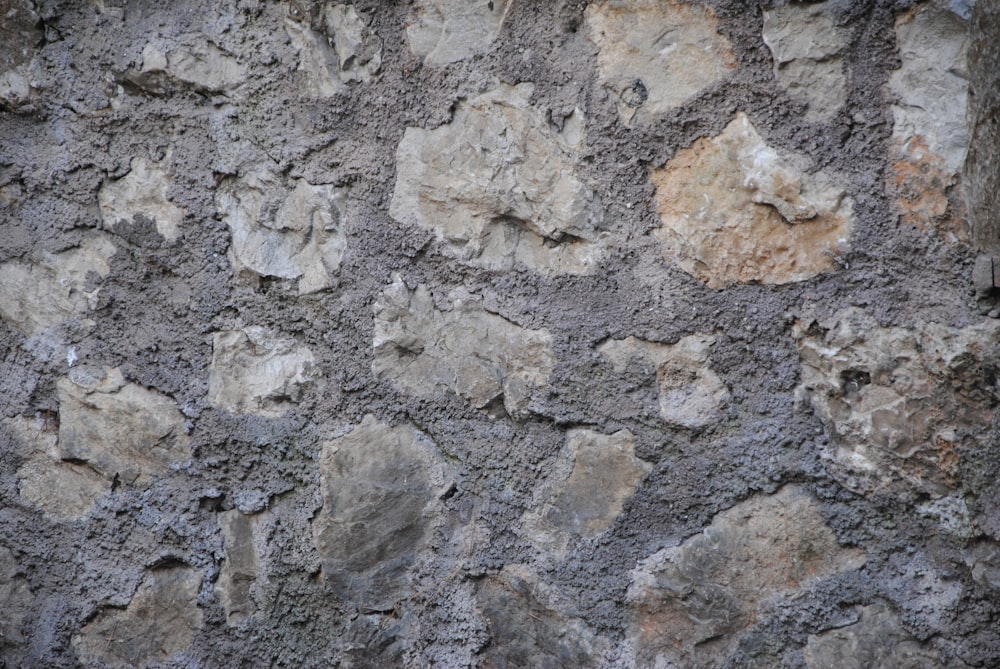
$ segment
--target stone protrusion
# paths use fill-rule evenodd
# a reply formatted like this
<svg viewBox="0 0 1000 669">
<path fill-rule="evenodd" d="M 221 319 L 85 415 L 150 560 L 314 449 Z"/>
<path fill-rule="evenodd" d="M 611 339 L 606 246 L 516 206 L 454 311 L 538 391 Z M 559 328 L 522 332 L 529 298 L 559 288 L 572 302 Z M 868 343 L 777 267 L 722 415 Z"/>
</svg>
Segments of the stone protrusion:
<svg viewBox="0 0 1000 669">
<path fill-rule="evenodd" d="M 33 103 L 37 94 L 36 71 L 40 68 L 34 58 L 38 47 L 44 40 L 44 33 L 39 27 L 39 17 L 29 0 L 7 0 L 0 4 L 1 19 L 0 24 L 0 108 L 18 112 L 32 112 Z"/>
<path fill-rule="evenodd" d="M 227 624 L 234 627 L 253 615 L 257 611 L 259 595 L 257 586 L 261 573 L 263 529 L 271 519 L 270 512 L 249 515 L 235 509 L 219 514 L 219 522 L 225 554 L 216 588 L 226 613 Z"/>
<path fill-rule="evenodd" d="M 142 52 L 142 63 L 138 70 L 129 70 L 123 75 L 126 81 L 156 94 L 170 94 L 178 90 L 187 89 L 208 93 L 229 93 L 239 87 L 246 79 L 246 68 L 231 54 L 202 34 L 187 34 L 175 40 L 157 36 L 146 44 Z"/>
<path fill-rule="evenodd" d="M 655 233 L 684 271 L 716 289 L 735 283 L 779 284 L 805 280 L 835 268 L 837 259 L 848 248 L 853 221 L 852 199 L 823 172 L 808 173 L 809 161 L 798 155 L 782 155 L 766 144 L 746 115 L 740 112 L 718 137 L 698 140 L 691 148 L 681 150 L 663 168 L 652 171 L 651 179 L 656 189 L 657 211 L 664 225 Z"/>
<path fill-rule="evenodd" d="M 406 29 L 407 38 L 412 52 L 431 65 L 440 66 L 466 59 L 471 56 L 488 51 L 498 36 L 512 0 L 496 0 L 471 2 L 467 0 L 417 0 L 413 19 Z"/>
<path fill-rule="evenodd" d="M 98 198 L 104 229 L 115 232 L 130 240 L 139 239 L 152 230 L 169 243 L 175 241 L 180 236 L 180 225 L 184 217 L 184 210 L 176 206 L 167 199 L 167 191 L 171 183 L 170 175 L 162 165 L 140 158 L 134 158 L 131 162 L 131 169 L 129 173 L 117 180 L 104 183 L 98 193 Z"/>
<path fill-rule="evenodd" d="M 382 42 L 353 5 L 331 4 L 322 7 L 317 20 L 311 25 L 290 19 L 286 20 L 286 30 L 299 54 L 298 70 L 307 91 L 313 97 L 330 97 L 346 85 L 370 80 L 381 68 Z M 298 17 L 301 21 L 307 17 Z"/>
</svg>

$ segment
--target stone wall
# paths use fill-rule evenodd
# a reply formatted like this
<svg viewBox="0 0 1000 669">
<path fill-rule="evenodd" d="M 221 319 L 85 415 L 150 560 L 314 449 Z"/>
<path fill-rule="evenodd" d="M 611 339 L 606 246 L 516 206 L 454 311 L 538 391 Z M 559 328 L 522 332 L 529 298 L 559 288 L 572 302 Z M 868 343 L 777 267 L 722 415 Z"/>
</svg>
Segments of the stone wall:
<svg viewBox="0 0 1000 669">
<path fill-rule="evenodd" d="M 492 667 L 982 669 L 1000 666 L 1000 242 L 997 211 L 1000 7 L 995 0 L 750 1 L 736 0 L 432 0 L 0 1 L 0 667 Z"/>
</svg>

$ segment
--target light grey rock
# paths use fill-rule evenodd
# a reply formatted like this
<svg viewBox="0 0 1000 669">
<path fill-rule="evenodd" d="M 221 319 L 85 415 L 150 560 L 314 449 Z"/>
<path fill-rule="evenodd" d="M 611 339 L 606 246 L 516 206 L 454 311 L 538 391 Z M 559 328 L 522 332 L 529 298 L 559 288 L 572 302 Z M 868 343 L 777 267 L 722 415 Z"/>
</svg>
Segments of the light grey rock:
<svg viewBox="0 0 1000 669">
<path fill-rule="evenodd" d="M 321 9 L 319 18 L 315 26 L 290 19 L 286 20 L 286 30 L 299 56 L 298 71 L 309 95 L 313 97 L 330 97 L 349 83 L 369 81 L 381 68 L 382 42 L 352 5 L 328 4 Z"/>
<path fill-rule="evenodd" d="M 582 113 L 574 112 L 564 123 L 561 131 L 555 130 L 542 111 L 529 105 L 533 85 L 524 83 L 516 86 L 504 85 L 458 105 L 450 123 L 431 130 L 408 127 L 397 149 L 397 179 L 389 213 L 400 222 L 413 222 L 434 232 L 449 253 L 469 264 L 504 271 L 521 263 L 545 274 L 582 274 L 591 271 L 601 255 L 603 210 L 598 197 L 577 175 L 584 137 Z"/>
<path fill-rule="evenodd" d="M 154 223 L 157 233 L 170 243 L 180 236 L 180 225 L 186 213 L 167 199 L 167 191 L 171 184 L 171 178 L 162 164 L 154 163 L 143 158 L 133 158 L 130 172 L 118 180 L 105 182 L 97 193 L 104 229 L 117 232 L 122 226 L 139 225 L 137 217 L 144 217 Z"/>
<path fill-rule="evenodd" d="M 467 0 L 417 0 L 413 19 L 406 28 L 407 39 L 413 53 L 423 58 L 426 63 L 439 66 L 462 60 L 470 56 L 488 51 L 498 36 L 507 13 L 512 4 L 512 0 L 495 0 L 479 2 L 471 2 Z"/>
<path fill-rule="evenodd" d="M 40 68 L 36 56 L 36 45 L 43 41 L 44 33 L 39 27 L 40 19 L 30 0 L 7 0 L 0 5 L 3 20 L 0 24 L 0 109 L 6 109 L 17 112 L 30 112 L 38 93 L 35 83 Z"/>
<path fill-rule="evenodd" d="M 202 578 L 201 573 L 186 566 L 150 570 L 125 609 L 106 608 L 72 637 L 72 645 L 81 660 L 115 668 L 146 666 L 166 662 L 172 656 L 189 648 L 203 623 L 203 614 L 196 601 Z"/>
<path fill-rule="evenodd" d="M 25 620 L 31 612 L 34 601 L 27 580 L 20 575 L 20 567 L 11 551 L 0 545 L 0 601 L 4 602 L 0 610 L 0 650 L 7 646 L 21 644 L 30 640 L 30 631 L 23 628 Z"/>
<path fill-rule="evenodd" d="M 688 102 L 729 74 L 737 65 L 730 43 L 717 32 L 717 20 L 711 9 L 694 3 L 656 0 L 604 0 L 587 5 L 585 16 L 590 38 L 599 48 L 597 64 L 600 79 L 615 101 L 622 121 L 626 124 L 647 123 L 666 112 Z"/>
<path fill-rule="evenodd" d="M 213 336 L 213 351 L 207 400 L 212 406 L 236 414 L 256 414 L 269 417 L 282 416 L 299 401 L 304 386 L 315 377 L 315 359 L 309 348 L 290 339 L 273 335 L 261 327 L 248 327 L 241 330 L 217 332 Z"/>
<path fill-rule="evenodd" d="M 979 540 L 963 551 L 963 557 L 966 565 L 970 568 L 972 579 L 977 583 L 1000 591 L 1000 546 L 997 542 L 986 540 Z"/>
<path fill-rule="evenodd" d="M 178 88 L 188 88 L 209 93 L 231 93 L 246 80 L 246 68 L 231 54 L 201 34 L 186 34 L 175 40 L 157 36 L 147 42 L 142 52 L 142 62 L 140 68 L 126 73 L 126 78 L 136 85 L 156 93 L 168 93 Z"/>
<path fill-rule="evenodd" d="M 226 611 L 227 625 L 236 626 L 252 616 L 258 609 L 258 601 L 261 597 L 261 589 L 257 586 L 261 580 L 266 578 L 266 573 L 261 573 L 262 553 L 261 546 L 266 539 L 266 529 L 273 521 L 269 512 L 251 515 L 245 514 L 237 509 L 219 514 L 219 522 L 225 552 L 225 556 L 215 588 Z"/>
<path fill-rule="evenodd" d="M 522 417 L 529 413 L 532 397 L 545 388 L 554 365 L 551 337 L 547 331 L 523 328 L 483 308 L 479 299 L 459 289 L 448 296 L 449 310 L 438 310 L 427 287 L 421 285 L 411 291 L 397 274 L 375 303 L 373 371 L 378 379 L 386 379 L 405 392 L 424 397 L 431 397 L 443 391 L 451 391 L 481 409 L 489 409 L 499 401 L 510 416 Z"/>
</svg>

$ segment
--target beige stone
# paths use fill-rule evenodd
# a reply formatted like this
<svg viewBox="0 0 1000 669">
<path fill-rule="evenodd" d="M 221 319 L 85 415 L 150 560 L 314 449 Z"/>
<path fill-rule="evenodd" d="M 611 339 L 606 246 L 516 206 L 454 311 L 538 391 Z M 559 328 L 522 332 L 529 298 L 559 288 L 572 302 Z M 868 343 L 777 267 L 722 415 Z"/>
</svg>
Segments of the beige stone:
<svg viewBox="0 0 1000 669">
<path fill-rule="evenodd" d="M 349 83 L 369 81 L 381 68 L 382 42 L 352 5 L 328 4 L 321 9 L 319 19 L 314 26 L 290 19 L 286 20 L 286 30 L 299 55 L 298 71 L 308 93 L 314 97 L 330 97 Z"/>
<path fill-rule="evenodd" d="M 125 610 L 110 608 L 104 609 L 72 638 L 72 645 L 81 660 L 115 668 L 146 666 L 165 662 L 174 655 L 189 649 L 203 621 L 203 615 L 196 601 L 202 578 L 201 573 L 185 566 L 150 570 Z"/>
<path fill-rule="evenodd" d="M 675 547 L 664 549 L 643 560 L 633 572 L 627 596 L 631 611 L 630 636 L 635 651 L 637 666 L 681 666 L 693 669 L 722 666 L 735 648 L 742 632 L 752 625 L 759 606 L 767 601 L 793 594 L 799 588 L 836 574 L 861 567 L 866 559 L 860 551 L 840 546 L 820 514 L 816 503 L 805 490 L 790 484 L 771 496 L 757 496 L 717 515 L 709 527 Z"/>
<path fill-rule="evenodd" d="M 716 338 L 710 335 L 694 334 L 683 338 L 673 345 L 668 345 L 645 341 L 632 337 L 621 340 L 607 340 L 597 350 L 611 362 L 615 371 L 620 373 L 635 362 L 651 366 L 655 371 L 659 392 L 659 412 L 662 419 L 672 425 L 689 428 L 701 428 L 718 422 L 730 399 L 730 393 L 722 380 L 708 367 L 708 360 Z"/>
<path fill-rule="evenodd" d="M 220 570 L 219 578 L 215 586 L 226 613 L 228 626 L 237 626 L 256 612 L 260 595 L 258 584 L 267 575 L 261 573 L 262 554 L 261 545 L 266 538 L 264 528 L 273 521 L 269 512 L 247 515 L 236 509 L 219 514 L 219 522 L 225 553 L 225 559 Z"/>
<path fill-rule="evenodd" d="M 446 65 L 489 50 L 498 36 L 507 13 L 512 4 L 512 0 L 495 0 L 479 2 L 471 2 L 467 0 L 417 0 L 414 15 L 406 29 L 407 40 L 413 53 L 423 58 L 426 63 L 439 66 Z"/>
<path fill-rule="evenodd" d="M 98 193 L 98 200 L 105 229 L 113 231 L 119 226 L 132 224 L 136 216 L 142 216 L 154 222 L 156 230 L 168 243 L 174 241 L 180 236 L 180 226 L 184 216 L 184 210 L 176 206 L 167 199 L 167 192 L 172 180 L 163 165 L 140 158 L 132 158 L 130 172 L 118 180 L 105 182 Z"/>
<path fill-rule="evenodd" d="M 157 37 L 146 44 L 142 52 L 142 63 L 140 69 L 126 74 L 135 84 L 157 92 L 169 91 L 178 84 L 201 91 L 213 93 L 232 92 L 246 80 L 246 69 L 234 56 L 200 34 L 187 34 L 175 41 Z"/>
<path fill-rule="evenodd" d="M 421 284 L 411 291 L 397 274 L 392 283 L 375 302 L 373 371 L 378 379 L 388 379 L 404 392 L 427 398 L 447 390 L 469 401 L 478 408 L 489 409 L 498 400 L 511 416 L 520 417 L 527 415 L 533 397 L 545 388 L 554 365 L 551 338 L 547 331 L 523 328 L 500 316 L 486 311 L 477 298 L 457 289 L 448 296 L 449 309 L 438 310 L 428 289 Z"/>
<path fill-rule="evenodd" d="M 577 174 L 584 139 L 582 114 L 578 111 L 566 120 L 561 131 L 556 131 L 541 110 L 528 104 L 533 88 L 531 84 L 504 85 L 458 105 L 450 123 L 431 130 L 408 127 L 397 149 L 397 179 L 389 213 L 398 221 L 415 223 L 434 232 L 448 252 L 468 264 L 507 271 L 519 263 L 546 274 L 580 274 L 592 271 L 601 254 L 603 209 L 594 193 Z"/>
<path fill-rule="evenodd" d="M 70 318 L 81 316 L 96 306 L 99 292 L 99 281 L 110 273 L 110 260 L 117 249 L 104 234 L 88 238 L 80 247 L 56 254 L 45 253 L 38 261 L 26 263 L 11 261 L 0 265 L 0 315 L 11 326 L 27 335 L 35 335 Z"/>
<path fill-rule="evenodd" d="M 590 37 L 599 47 L 597 65 L 601 81 L 615 100 L 622 121 L 627 124 L 648 122 L 670 110 L 685 104 L 721 80 L 737 66 L 730 43 L 717 32 L 717 21 L 711 9 L 699 4 L 666 0 L 605 0 L 589 4 L 584 14 Z"/>
<path fill-rule="evenodd" d="M 241 330 L 217 332 L 213 336 L 213 351 L 207 400 L 213 406 L 235 414 L 255 414 L 271 417 L 281 416 L 294 406 L 300 399 L 304 386 L 315 377 L 315 359 L 309 348 L 292 340 L 273 335 L 261 327 L 248 327 Z"/>
<path fill-rule="evenodd" d="M 656 233 L 669 257 L 676 259 L 682 270 L 716 289 L 735 283 L 780 284 L 805 280 L 835 268 L 837 259 L 848 247 L 853 222 L 852 199 L 824 172 L 808 173 L 809 160 L 793 154 L 782 154 L 766 144 L 746 115 L 740 112 L 718 137 L 698 140 L 691 148 L 681 150 L 661 169 L 653 170 L 651 178 L 656 190 L 656 206 L 663 225 Z"/>
</svg>

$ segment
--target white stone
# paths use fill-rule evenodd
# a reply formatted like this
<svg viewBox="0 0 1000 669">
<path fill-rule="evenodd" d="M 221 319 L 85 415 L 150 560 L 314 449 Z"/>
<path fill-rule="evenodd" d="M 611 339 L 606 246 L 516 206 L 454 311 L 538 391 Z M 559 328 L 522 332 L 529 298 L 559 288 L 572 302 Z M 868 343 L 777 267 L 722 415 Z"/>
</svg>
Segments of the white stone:
<svg viewBox="0 0 1000 669">
<path fill-rule="evenodd" d="M 438 66 L 462 60 L 470 56 L 488 51 L 499 34 L 512 0 L 471 1 L 467 0 L 417 0 L 414 17 L 406 29 L 407 39 L 413 53 L 423 58 L 429 64 Z"/>
<path fill-rule="evenodd" d="M 104 229 L 113 231 L 123 221 L 127 224 L 132 222 L 135 216 L 141 215 L 155 222 L 157 232 L 168 242 L 176 240 L 180 234 L 179 228 L 184 216 L 184 210 L 176 206 L 168 200 L 167 193 L 171 180 L 166 169 L 160 164 L 150 162 L 142 158 L 132 158 L 130 172 L 118 180 L 105 182 L 98 192 L 98 201 L 104 223 Z"/>
</svg>

